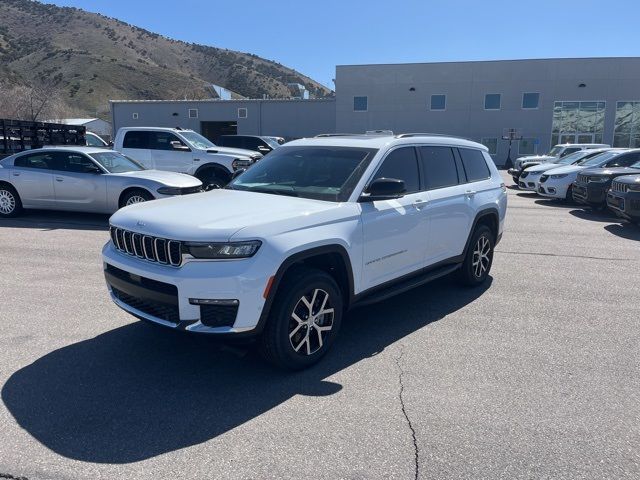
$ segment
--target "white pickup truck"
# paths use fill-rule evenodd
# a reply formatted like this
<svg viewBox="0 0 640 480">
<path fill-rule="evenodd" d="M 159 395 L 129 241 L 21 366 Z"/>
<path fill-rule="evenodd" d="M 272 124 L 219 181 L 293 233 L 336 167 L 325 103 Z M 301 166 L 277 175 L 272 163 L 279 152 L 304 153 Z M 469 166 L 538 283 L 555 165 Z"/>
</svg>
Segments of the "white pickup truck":
<svg viewBox="0 0 640 480">
<path fill-rule="evenodd" d="M 223 187 L 230 181 L 234 172 L 241 169 L 246 169 L 262 157 L 260 153 L 248 150 L 223 147 L 219 147 L 203 136 L 192 130 L 177 128 L 145 127 L 127 127 L 118 129 L 114 144 L 114 149 L 136 160 L 149 169 L 165 170 L 190 174 L 201 180 L 206 190 Z"/>
</svg>

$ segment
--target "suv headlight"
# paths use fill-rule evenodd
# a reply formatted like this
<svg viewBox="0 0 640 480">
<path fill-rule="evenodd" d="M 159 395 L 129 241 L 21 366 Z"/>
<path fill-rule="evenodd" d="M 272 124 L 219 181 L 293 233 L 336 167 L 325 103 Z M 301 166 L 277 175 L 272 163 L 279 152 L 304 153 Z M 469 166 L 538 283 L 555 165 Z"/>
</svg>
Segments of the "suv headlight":
<svg viewBox="0 0 640 480">
<path fill-rule="evenodd" d="M 261 241 L 250 241 L 246 242 L 233 242 L 211 243 L 185 243 L 184 245 L 188 253 L 195 258 L 202 259 L 222 259 L 245 258 L 253 256 L 257 251 L 261 245 Z"/>
<path fill-rule="evenodd" d="M 638 192 L 640 192 L 640 183 L 636 183 L 636 184 L 629 185 L 628 188 L 629 191 Z"/>
<path fill-rule="evenodd" d="M 554 179 L 559 179 L 564 178 L 568 176 L 568 174 L 553 174 L 549 176 L 549 178 Z"/>
<path fill-rule="evenodd" d="M 232 169 L 233 167 L 234 171 L 242 168 L 248 168 L 252 165 L 252 161 L 249 159 L 234 159 L 232 163 Z"/>
</svg>

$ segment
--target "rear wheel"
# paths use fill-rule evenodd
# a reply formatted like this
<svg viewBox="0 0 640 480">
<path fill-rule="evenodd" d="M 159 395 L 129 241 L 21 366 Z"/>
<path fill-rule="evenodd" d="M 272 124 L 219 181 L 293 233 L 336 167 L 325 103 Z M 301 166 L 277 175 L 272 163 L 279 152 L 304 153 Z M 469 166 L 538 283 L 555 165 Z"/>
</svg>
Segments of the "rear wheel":
<svg viewBox="0 0 640 480">
<path fill-rule="evenodd" d="M 0 185 L 0 217 L 14 217 L 19 215 L 22 211 L 22 204 L 18 193 L 10 185 Z"/>
<path fill-rule="evenodd" d="M 152 195 L 148 192 L 144 190 L 140 189 L 136 189 L 128 192 L 121 198 L 120 203 L 120 208 L 131 205 L 148 201 L 153 200 Z"/>
<path fill-rule="evenodd" d="M 340 289 L 333 278 L 321 270 L 306 268 L 300 268 L 286 278 L 276 298 L 260 342 L 261 353 L 268 361 L 281 368 L 297 370 L 309 367 L 320 360 L 332 345 L 340 328 L 343 310 L 343 301 Z"/>
<path fill-rule="evenodd" d="M 480 225 L 475 230 L 468 248 L 463 264 L 458 273 L 458 278 L 461 283 L 468 286 L 477 286 L 485 282 L 489 274 L 492 264 L 495 242 L 493 232 L 485 225 Z"/>
</svg>

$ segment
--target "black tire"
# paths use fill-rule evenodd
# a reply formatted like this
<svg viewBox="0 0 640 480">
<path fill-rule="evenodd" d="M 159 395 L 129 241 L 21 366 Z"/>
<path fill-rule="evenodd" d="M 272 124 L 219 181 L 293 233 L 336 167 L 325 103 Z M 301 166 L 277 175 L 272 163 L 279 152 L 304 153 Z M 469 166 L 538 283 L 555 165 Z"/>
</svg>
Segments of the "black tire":
<svg viewBox="0 0 640 480">
<path fill-rule="evenodd" d="M 10 218 L 18 216 L 21 214 L 23 209 L 20 197 L 16 190 L 12 186 L 5 184 L 0 184 L 0 218 Z"/>
<path fill-rule="evenodd" d="M 133 189 L 124 194 L 121 198 L 119 204 L 119 209 L 132 204 L 145 202 L 155 199 L 148 191 L 141 189 Z"/>
<path fill-rule="evenodd" d="M 573 194 L 572 185 L 570 185 L 567 190 L 567 192 L 565 196 L 565 202 L 570 203 L 574 203 Z"/>
<path fill-rule="evenodd" d="M 203 185 L 203 189 L 206 191 L 222 188 L 228 184 L 230 180 L 230 175 L 218 169 L 214 168 L 206 168 L 198 172 L 194 175 L 201 181 Z"/>
<path fill-rule="evenodd" d="M 489 274 L 492 265 L 495 243 L 494 235 L 490 229 L 485 225 L 479 225 L 475 230 L 471 238 L 465 258 L 461 267 L 458 271 L 458 280 L 461 284 L 472 287 L 478 286 L 485 282 Z M 475 263 L 478 259 L 478 254 L 479 248 L 484 254 L 480 260 L 480 264 Z"/>
<path fill-rule="evenodd" d="M 259 344 L 261 354 L 269 362 L 280 368 L 292 370 L 301 370 L 318 362 L 330 348 L 339 331 L 343 313 L 343 304 L 342 293 L 335 280 L 328 274 L 321 270 L 308 268 L 299 268 L 286 276 L 277 294 Z M 331 313 L 320 314 L 323 305 L 326 311 L 333 309 Z M 303 315 L 311 313 L 311 320 Z M 326 295 L 328 300 L 323 303 Z M 311 302 L 311 309 L 307 306 Z"/>
</svg>

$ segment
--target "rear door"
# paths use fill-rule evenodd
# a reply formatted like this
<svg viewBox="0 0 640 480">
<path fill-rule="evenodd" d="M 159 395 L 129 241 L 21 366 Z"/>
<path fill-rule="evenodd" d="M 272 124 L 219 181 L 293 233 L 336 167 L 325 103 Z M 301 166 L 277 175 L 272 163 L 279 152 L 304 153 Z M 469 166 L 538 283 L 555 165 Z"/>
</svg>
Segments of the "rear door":
<svg viewBox="0 0 640 480">
<path fill-rule="evenodd" d="M 190 171 L 193 164 L 193 153 L 189 147 L 179 138 L 174 134 L 170 132 L 160 131 L 149 132 L 149 145 L 151 157 L 155 168 L 157 169 L 185 173 Z M 174 144 L 180 148 L 175 149 Z"/>
<path fill-rule="evenodd" d="M 429 191 L 430 200 L 425 210 L 429 217 L 430 225 L 429 241 L 426 248 L 426 263 L 430 265 L 456 256 L 462 253 L 469 231 L 469 224 L 473 221 L 469 201 L 471 189 L 464 185 L 464 172 L 455 148 L 447 146 L 423 146 L 419 148 L 423 179 Z"/>
<path fill-rule="evenodd" d="M 40 151 L 40 152 L 21 155 L 15 159 L 10 178 L 18 193 L 24 206 L 32 208 L 55 208 L 55 199 L 53 183 L 53 172 L 54 160 L 52 152 Z"/>
<path fill-rule="evenodd" d="M 151 169 L 155 168 L 149 149 L 149 138 L 151 132 L 136 130 L 132 130 L 125 132 L 122 146 L 120 152 L 137 161 L 147 168 Z"/>
<path fill-rule="evenodd" d="M 401 147 L 393 150 L 387 155 L 380 167 L 368 183 L 379 178 L 392 178 L 404 181 L 407 190 L 405 195 L 399 199 L 361 202 L 364 244 L 363 273 L 362 283 L 364 290 L 420 269 L 424 262 L 425 247 L 428 242 L 428 220 L 423 214 L 423 208 L 427 203 L 428 195 L 421 190 L 419 169 L 415 147 Z"/>
<path fill-rule="evenodd" d="M 61 210 L 96 212 L 108 212 L 106 205 L 106 177 L 94 162 L 83 154 L 74 152 L 56 152 L 55 157 L 54 187 L 56 207 Z"/>
</svg>

